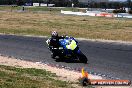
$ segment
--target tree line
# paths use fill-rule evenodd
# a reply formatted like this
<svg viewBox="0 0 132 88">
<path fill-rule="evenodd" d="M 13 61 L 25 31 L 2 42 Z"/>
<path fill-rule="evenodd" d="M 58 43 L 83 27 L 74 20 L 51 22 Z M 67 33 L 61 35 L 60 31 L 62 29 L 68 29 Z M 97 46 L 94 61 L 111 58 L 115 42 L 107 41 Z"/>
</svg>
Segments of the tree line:
<svg viewBox="0 0 132 88">
<path fill-rule="evenodd" d="M 72 2 L 73 3 L 76 4 L 74 5 L 78 4 L 78 0 L 0 0 L 0 5 L 24 5 L 26 3 L 41 3 L 54 4 L 57 6 L 70 6 Z"/>
</svg>

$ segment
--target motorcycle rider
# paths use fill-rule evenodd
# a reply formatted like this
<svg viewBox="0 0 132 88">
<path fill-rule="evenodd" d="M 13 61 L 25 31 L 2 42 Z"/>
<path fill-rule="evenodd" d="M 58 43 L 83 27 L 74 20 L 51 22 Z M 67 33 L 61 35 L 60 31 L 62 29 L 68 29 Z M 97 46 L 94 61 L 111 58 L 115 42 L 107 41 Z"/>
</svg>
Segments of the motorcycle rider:
<svg viewBox="0 0 132 88">
<path fill-rule="evenodd" d="M 66 37 L 62 36 L 59 36 L 57 32 L 56 31 L 52 31 L 50 40 L 49 41 L 49 46 L 51 46 L 55 48 L 58 48 L 60 46 L 59 41 L 59 39 L 64 39 Z"/>
<path fill-rule="evenodd" d="M 79 60 L 84 63 L 87 63 L 87 58 L 80 50 L 78 46 L 78 42 L 72 37 L 66 36 L 58 36 L 58 33 L 55 31 L 54 30 L 51 34 L 51 38 L 46 41 L 47 45 L 48 43 L 48 48 L 50 49 L 51 53 L 51 57 L 57 60 L 63 60 L 65 58 L 71 58 L 75 59 L 74 58 Z M 57 57 L 57 58 L 54 57 L 58 56 Z"/>
<path fill-rule="evenodd" d="M 49 46 L 49 49 L 53 52 L 55 53 L 53 54 L 55 54 L 59 51 L 56 50 L 59 50 L 59 45 L 60 47 L 59 40 L 60 39 L 64 39 L 66 37 L 62 36 L 59 36 L 57 32 L 56 31 L 52 31 L 51 36 L 51 38 L 50 39 L 46 41 Z M 52 56 L 54 59 L 55 55 L 53 55 Z M 53 50 L 53 48 L 54 48 L 54 49 Z"/>
</svg>

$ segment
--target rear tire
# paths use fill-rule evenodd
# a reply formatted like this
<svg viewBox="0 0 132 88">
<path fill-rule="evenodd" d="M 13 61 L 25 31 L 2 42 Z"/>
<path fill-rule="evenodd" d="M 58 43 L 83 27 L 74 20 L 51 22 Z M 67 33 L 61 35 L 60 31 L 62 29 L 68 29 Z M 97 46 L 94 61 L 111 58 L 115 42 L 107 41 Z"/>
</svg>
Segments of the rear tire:
<svg viewBox="0 0 132 88">
<path fill-rule="evenodd" d="M 88 60 L 86 56 L 82 53 L 81 53 L 77 56 L 79 57 L 79 61 L 83 63 L 87 64 Z"/>
<path fill-rule="evenodd" d="M 81 62 L 87 64 L 88 60 L 87 60 L 86 56 L 84 56 L 80 59 L 82 59 Z"/>
</svg>

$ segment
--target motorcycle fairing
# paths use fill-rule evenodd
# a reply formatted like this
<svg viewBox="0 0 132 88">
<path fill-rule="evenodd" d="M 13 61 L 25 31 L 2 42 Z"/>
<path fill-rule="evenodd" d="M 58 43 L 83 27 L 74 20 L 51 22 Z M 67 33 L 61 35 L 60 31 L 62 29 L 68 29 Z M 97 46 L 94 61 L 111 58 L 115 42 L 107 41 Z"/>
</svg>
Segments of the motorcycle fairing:
<svg viewBox="0 0 132 88">
<path fill-rule="evenodd" d="M 77 46 L 77 45 L 76 41 L 72 38 L 68 39 L 68 37 L 66 40 L 66 38 L 62 40 L 60 40 L 60 44 L 64 47 L 64 49 L 74 50 Z"/>
</svg>

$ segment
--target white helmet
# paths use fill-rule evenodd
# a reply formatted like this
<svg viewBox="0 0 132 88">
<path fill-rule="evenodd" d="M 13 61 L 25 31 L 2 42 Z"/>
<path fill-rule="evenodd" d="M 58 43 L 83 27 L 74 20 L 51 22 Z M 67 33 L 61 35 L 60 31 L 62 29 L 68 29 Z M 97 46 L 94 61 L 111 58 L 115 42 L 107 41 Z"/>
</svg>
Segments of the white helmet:
<svg viewBox="0 0 132 88">
<path fill-rule="evenodd" d="M 55 31 L 52 31 L 51 36 L 53 37 L 57 37 L 58 35 L 59 34 Z"/>
</svg>

